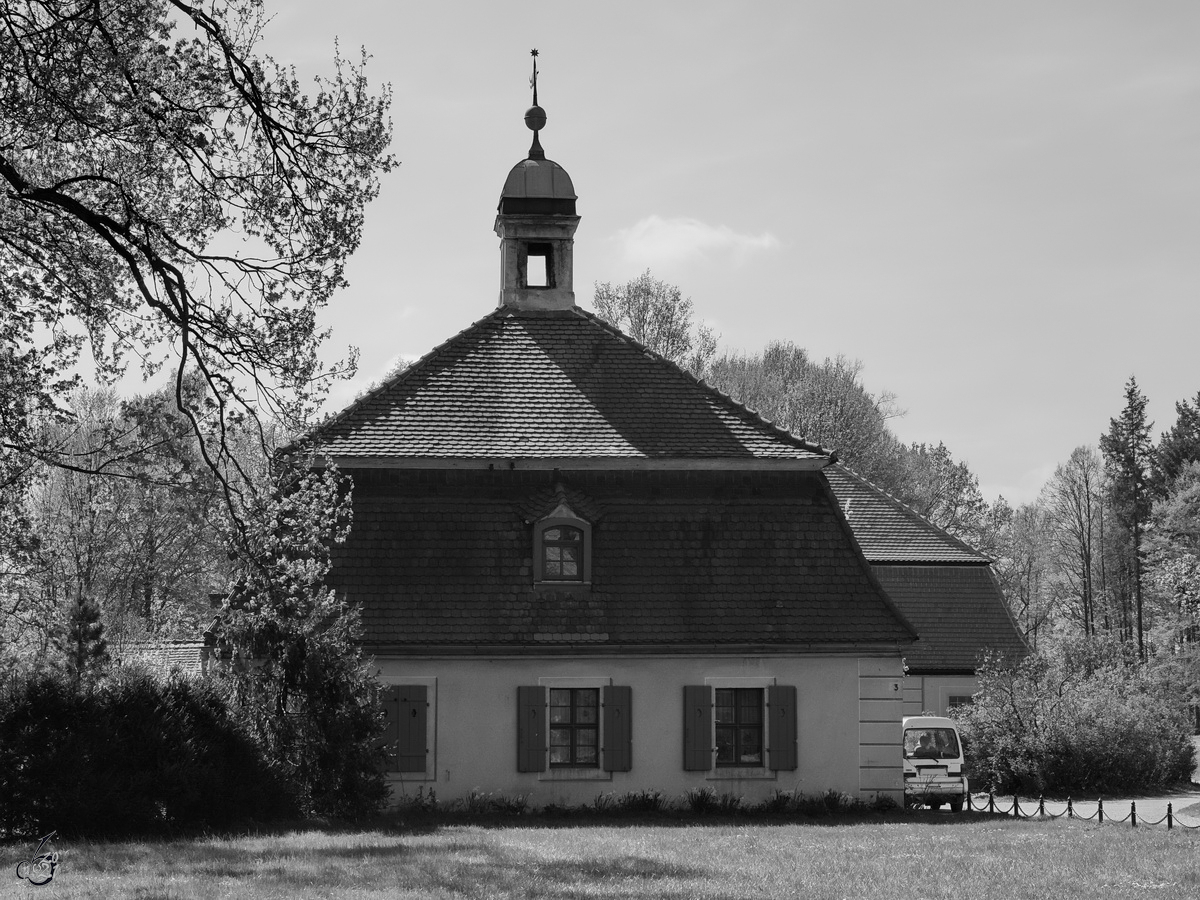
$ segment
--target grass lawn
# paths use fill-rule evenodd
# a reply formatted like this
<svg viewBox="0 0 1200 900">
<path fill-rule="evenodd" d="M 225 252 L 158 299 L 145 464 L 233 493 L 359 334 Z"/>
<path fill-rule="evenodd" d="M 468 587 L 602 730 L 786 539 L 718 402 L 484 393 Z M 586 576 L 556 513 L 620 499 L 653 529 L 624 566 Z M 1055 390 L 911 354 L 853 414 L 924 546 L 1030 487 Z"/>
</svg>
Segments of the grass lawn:
<svg viewBox="0 0 1200 900">
<path fill-rule="evenodd" d="M 60 866 L 52 883 L 38 888 L 14 879 L 22 847 L 2 846 L 0 858 L 9 873 L 0 880 L 0 897 L 216 900 L 223 898 L 389 898 L 673 898 L 886 898 L 955 899 L 1200 897 L 1200 833 L 1065 822 L 1018 822 L 967 815 L 896 816 L 889 820 L 819 824 L 567 824 L 544 827 L 535 819 L 515 826 L 439 825 L 426 828 L 340 832 L 307 831 L 268 836 L 118 843 L 59 842 Z"/>
</svg>

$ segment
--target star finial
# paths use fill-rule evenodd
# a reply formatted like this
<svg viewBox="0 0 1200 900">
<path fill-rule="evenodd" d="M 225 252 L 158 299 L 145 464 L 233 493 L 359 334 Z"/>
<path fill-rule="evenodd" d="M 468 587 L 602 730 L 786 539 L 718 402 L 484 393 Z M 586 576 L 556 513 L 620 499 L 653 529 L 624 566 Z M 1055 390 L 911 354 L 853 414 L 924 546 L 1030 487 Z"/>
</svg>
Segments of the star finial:
<svg viewBox="0 0 1200 900">
<path fill-rule="evenodd" d="M 530 51 L 533 58 L 533 71 L 530 82 L 533 92 L 533 105 L 538 106 L 537 93 L 537 64 L 538 50 L 535 48 Z"/>
</svg>

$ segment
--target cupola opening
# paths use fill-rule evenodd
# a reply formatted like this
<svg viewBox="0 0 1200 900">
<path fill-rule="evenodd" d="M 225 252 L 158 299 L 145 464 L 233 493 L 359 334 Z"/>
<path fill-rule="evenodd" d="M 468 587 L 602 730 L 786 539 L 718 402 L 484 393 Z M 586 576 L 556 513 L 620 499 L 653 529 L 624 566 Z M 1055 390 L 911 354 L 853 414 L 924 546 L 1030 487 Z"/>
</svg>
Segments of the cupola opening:
<svg viewBox="0 0 1200 900">
<path fill-rule="evenodd" d="M 532 243 L 528 245 L 526 268 L 526 286 L 532 288 L 545 288 L 554 286 L 551 277 L 553 270 L 551 261 L 552 253 L 552 245 L 548 243 Z"/>
</svg>

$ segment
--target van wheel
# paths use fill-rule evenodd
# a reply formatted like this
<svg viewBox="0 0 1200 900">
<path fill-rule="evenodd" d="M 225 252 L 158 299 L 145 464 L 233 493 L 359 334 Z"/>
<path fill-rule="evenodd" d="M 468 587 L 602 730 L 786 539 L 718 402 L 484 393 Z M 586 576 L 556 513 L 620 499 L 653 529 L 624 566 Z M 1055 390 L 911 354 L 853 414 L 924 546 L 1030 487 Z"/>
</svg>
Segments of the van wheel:
<svg viewBox="0 0 1200 900">
<path fill-rule="evenodd" d="M 963 797 L 958 797 L 951 800 L 949 803 L 950 810 L 955 813 L 959 813 L 963 811 L 964 801 Z"/>
</svg>

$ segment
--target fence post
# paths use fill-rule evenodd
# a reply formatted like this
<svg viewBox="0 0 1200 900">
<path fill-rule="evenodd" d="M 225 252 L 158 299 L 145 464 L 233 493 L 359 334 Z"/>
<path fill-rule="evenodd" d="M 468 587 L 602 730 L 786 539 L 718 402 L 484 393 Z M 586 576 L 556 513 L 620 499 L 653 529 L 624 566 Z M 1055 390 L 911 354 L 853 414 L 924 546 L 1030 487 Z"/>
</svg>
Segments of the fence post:
<svg viewBox="0 0 1200 900">
<path fill-rule="evenodd" d="M 1137 827 L 1136 801 L 1131 801 L 1131 812 L 1130 814 L 1132 827 L 1135 828 Z"/>
<path fill-rule="evenodd" d="M 1168 802 L 1166 815 L 1167 821 L 1167 826 L 1168 830 L 1171 830 L 1173 826 L 1173 812 L 1172 803 Z"/>
<path fill-rule="evenodd" d="M 988 805 L 988 812 L 995 814 L 995 808 L 994 793 L 989 790 Z"/>
<path fill-rule="evenodd" d="M 1039 795 L 1038 814 L 1039 817 L 1045 817 L 1044 799 L 1044 795 Z"/>
<path fill-rule="evenodd" d="M 1103 802 L 1102 797 L 1098 799 L 1098 819 L 1099 823 L 1103 823 L 1104 819 Z"/>
<path fill-rule="evenodd" d="M 1019 804 L 1019 800 L 1018 796 L 1014 793 L 1013 800 L 1013 818 L 1020 818 Z"/>
<path fill-rule="evenodd" d="M 1072 798 L 1068 797 L 1067 803 L 1066 814 L 1069 819 L 1074 818 L 1074 815 L 1072 802 Z"/>
</svg>

